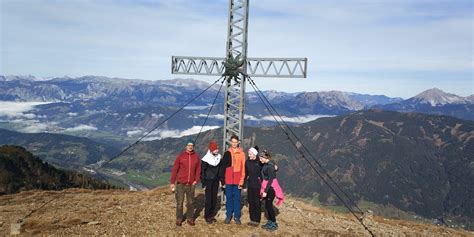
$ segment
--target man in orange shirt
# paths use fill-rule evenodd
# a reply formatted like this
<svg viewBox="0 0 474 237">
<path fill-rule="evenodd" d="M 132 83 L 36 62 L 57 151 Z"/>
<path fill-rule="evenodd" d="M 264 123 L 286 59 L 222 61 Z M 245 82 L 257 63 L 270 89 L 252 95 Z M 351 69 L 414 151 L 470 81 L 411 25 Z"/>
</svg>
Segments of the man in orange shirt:
<svg viewBox="0 0 474 237">
<path fill-rule="evenodd" d="M 240 204 L 241 200 L 241 190 L 244 182 L 245 174 L 244 170 L 245 166 L 246 157 L 244 151 L 239 146 L 239 137 L 236 135 L 232 135 L 230 140 L 231 142 L 231 147 L 224 153 L 221 168 L 223 172 L 220 172 L 221 176 L 221 182 L 225 184 L 226 206 L 226 218 L 225 223 L 228 225 L 233 217 L 237 225 L 241 224 L 240 216 L 241 218 L 241 208 Z"/>
</svg>

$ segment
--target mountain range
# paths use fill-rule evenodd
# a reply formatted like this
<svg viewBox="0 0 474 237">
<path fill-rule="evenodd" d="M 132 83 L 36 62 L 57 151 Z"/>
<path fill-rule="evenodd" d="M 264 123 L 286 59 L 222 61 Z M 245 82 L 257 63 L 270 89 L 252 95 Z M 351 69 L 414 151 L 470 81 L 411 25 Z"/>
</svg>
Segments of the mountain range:
<svg viewBox="0 0 474 237">
<path fill-rule="evenodd" d="M 18 107 L 16 103 L 30 102 L 43 102 L 22 111 L 14 111 L 13 115 L 0 110 L 0 127 L 21 132 L 50 132 L 106 140 L 117 145 L 123 145 L 143 135 L 174 112 L 189 100 L 209 86 L 207 82 L 190 79 L 181 79 L 154 81 L 87 76 L 75 78 L 65 77 L 39 79 L 32 76 L 0 76 L 0 107 Z M 338 91 L 290 93 L 274 91 L 263 91 L 265 95 L 287 122 L 294 124 L 306 122 L 322 117 L 344 115 L 361 110 L 371 108 L 404 112 L 418 112 L 430 114 L 446 115 L 474 121 L 474 96 L 462 97 L 447 93 L 435 88 L 423 92 L 411 99 L 393 98 L 382 95 L 369 95 Z M 178 137 L 198 132 L 201 126 L 206 122 L 205 130 L 222 126 L 223 112 L 223 93 L 219 96 L 208 120 L 205 119 L 220 85 L 215 85 L 193 103 L 153 133 L 149 139 L 159 139 L 167 137 Z M 276 124 L 255 92 L 248 92 L 246 96 L 246 114 L 245 125 L 258 127 Z"/>
<path fill-rule="evenodd" d="M 433 88 L 408 99 L 392 98 L 382 95 L 368 95 L 339 91 L 291 93 L 272 91 L 263 92 L 315 156 L 354 200 L 371 202 L 381 205 L 390 205 L 398 209 L 442 221 L 454 220 L 471 228 L 474 217 L 474 188 L 470 182 L 473 178 L 474 130 L 474 95 L 462 97 Z M 0 76 L 0 144 L 22 145 L 48 163 L 61 167 L 80 170 L 108 159 L 119 153 L 121 149 L 146 133 L 207 87 L 208 83 L 191 79 L 178 79 L 162 81 L 149 81 L 89 76 L 74 78 L 67 77 L 40 79 L 30 76 Z M 201 97 L 151 134 L 141 143 L 97 172 L 104 177 L 151 188 L 168 183 L 170 167 L 176 154 L 182 149 L 182 142 L 185 137 L 199 132 L 219 87 L 215 85 Z M 255 93 L 250 91 L 246 96 L 246 126 L 243 147 L 258 144 L 271 150 L 282 169 L 279 173 L 288 192 L 328 205 L 342 205 L 329 189 L 318 179 L 278 129 Z M 223 96 L 221 92 L 207 122 L 197 147 L 204 147 L 212 139 L 221 139 Z"/>
<path fill-rule="evenodd" d="M 464 119 L 474 120 L 474 95 L 463 97 L 453 94 L 444 92 L 437 88 L 432 88 L 434 89 L 427 90 L 409 99 L 393 103 L 382 105 L 375 105 L 373 108 L 403 112 L 416 112 L 441 115 L 447 115 Z"/>
<path fill-rule="evenodd" d="M 404 211 L 445 222 L 454 221 L 473 229 L 474 209 L 474 187 L 471 181 L 474 177 L 474 155 L 474 122 L 446 116 L 439 116 L 414 113 L 402 113 L 372 109 L 335 117 L 322 118 L 306 123 L 293 125 L 292 128 L 302 142 L 349 196 L 357 202 L 367 201 L 381 205 L 388 205 Z M 256 144 L 271 151 L 276 162 L 281 168 L 278 175 L 287 192 L 327 205 L 342 205 L 329 188 L 313 172 L 308 164 L 293 147 L 279 127 L 246 127 L 242 145 L 245 148 Z M 0 144 L 20 144 L 34 151 L 41 158 L 59 166 L 80 169 L 86 166 L 91 167 L 103 160 L 108 160 L 120 151 L 119 148 L 85 138 L 64 135 L 43 133 L 37 134 L 24 134 L 1 129 Z M 175 157 L 184 147 L 183 142 L 186 137 L 146 141 L 138 144 L 121 156 L 97 171 L 107 175 L 111 174 L 134 183 L 151 188 L 169 182 L 170 169 Z M 213 129 L 203 133 L 196 145 L 197 152 L 203 156 L 209 140 L 216 139 L 220 145 L 222 129 Z"/>
</svg>

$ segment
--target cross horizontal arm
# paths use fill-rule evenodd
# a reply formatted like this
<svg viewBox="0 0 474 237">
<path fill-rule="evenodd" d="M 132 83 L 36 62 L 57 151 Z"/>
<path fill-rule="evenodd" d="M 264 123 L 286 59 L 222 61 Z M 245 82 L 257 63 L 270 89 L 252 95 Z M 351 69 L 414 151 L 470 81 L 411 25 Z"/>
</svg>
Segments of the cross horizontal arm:
<svg viewBox="0 0 474 237">
<path fill-rule="evenodd" d="M 307 58 L 247 58 L 247 74 L 251 77 L 270 77 L 293 78 L 306 78 L 307 74 Z M 178 56 L 172 56 L 172 73 L 175 74 L 200 75 L 216 75 L 220 76 L 225 72 L 224 63 L 225 58 L 215 57 L 200 57 Z"/>
</svg>

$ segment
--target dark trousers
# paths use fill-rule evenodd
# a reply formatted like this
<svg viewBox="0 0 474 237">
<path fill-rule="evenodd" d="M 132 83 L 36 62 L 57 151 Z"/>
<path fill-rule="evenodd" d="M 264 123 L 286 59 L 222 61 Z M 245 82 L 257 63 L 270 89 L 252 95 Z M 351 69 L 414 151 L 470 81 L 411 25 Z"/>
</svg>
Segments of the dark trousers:
<svg viewBox="0 0 474 237">
<path fill-rule="evenodd" d="M 195 185 L 188 185 L 178 184 L 177 183 L 176 188 L 175 196 L 177 204 L 176 211 L 176 219 L 179 220 L 184 220 L 183 211 L 183 204 L 185 196 L 186 196 L 186 208 L 187 206 L 186 216 L 188 220 L 193 220 L 194 218 L 194 203 Z"/>
<path fill-rule="evenodd" d="M 214 216 L 214 212 L 217 204 L 217 196 L 219 185 L 219 181 L 217 180 L 204 180 L 205 190 L 205 212 L 204 216 L 206 219 L 211 218 Z"/>
<path fill-rule="evenodd" d="M 248 188 L 247 192 L 249 206 L 250 220 L 259 223 L 261 219 L 261 206 L 260 193 L 260 188 Z"/>
<path fill-rule="evenodd" d="M 267 212 L 268 216 L 268 219 L 271 221 L 276 222 L 276 218 L 274 209 L 273 208 L 273 201 L 275 198 L 275 192 L 273 188 L 270 188 L 268 191 L 267 196 L 265 199 L 265 208 Z"/>
</svg>

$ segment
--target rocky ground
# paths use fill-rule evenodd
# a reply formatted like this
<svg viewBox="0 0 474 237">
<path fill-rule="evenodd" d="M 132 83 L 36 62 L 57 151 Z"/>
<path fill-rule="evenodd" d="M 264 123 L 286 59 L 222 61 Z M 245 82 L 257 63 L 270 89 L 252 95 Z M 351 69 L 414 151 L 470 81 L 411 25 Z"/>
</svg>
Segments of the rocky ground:
<svg viewBox="0 0 474 237">
<path fill-rule="evenodd" d="M 219 210 L 217 218 L 218 222 L 209 226 L 203 219 L 204 195 L 202 191 L 197 191 L 197 213 L 196 226 L 190 226 L 185 224 L 181 227 L 175 227 L 175 203 L 174 194 L 163 187 L 148 191 L 136 192 L 117 190 L 104 190 L 96 191 L 77 189 L 71 189 L 60 191 L 28 191 L 17 194 L 0 196 L 0 236 L 9 235 L 11 230 L 11 223 L 15 223 L 33 210 L 48 202 L 45 206 L 24 219 L 22 235 L 109 235 L 113 236 L 124 235 L 173 235 L 186 236 L 207 235 L 214 236 L 219 234 L 245 236 L 289 235 L 326 236 L 370 236 L 352 215 L 337 214 L 327 210 L 314 207 L 296 199 L 290 198 L 278 208 L 277 220 L 280 227 L 276 232 L 270 233 L 260 228 L 251 227 L 246 225 L 249 220 L 247 207 L 243 206 L 242 217 L 243 225 L 236 225 L 233 221 L 229 226 L 223 223 L 225 217 L 224 210 Z M 420 223 L 398 220 L 391 220 L 375 216 L 366 220 L 369 227 L 377 236 L 474 236 L 473 232 L 442 227 Z"/>
</svg>

